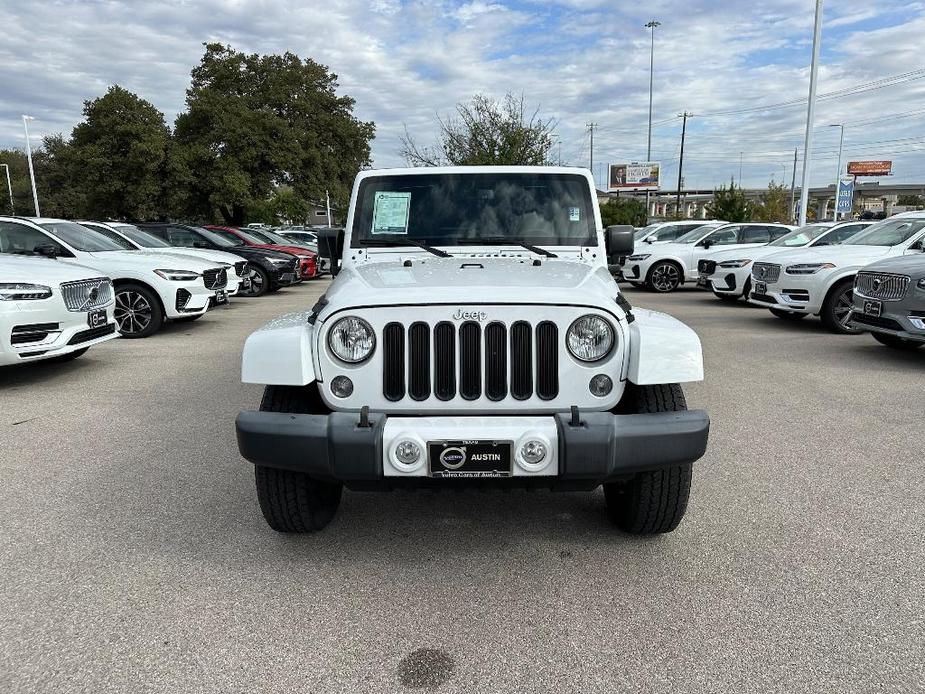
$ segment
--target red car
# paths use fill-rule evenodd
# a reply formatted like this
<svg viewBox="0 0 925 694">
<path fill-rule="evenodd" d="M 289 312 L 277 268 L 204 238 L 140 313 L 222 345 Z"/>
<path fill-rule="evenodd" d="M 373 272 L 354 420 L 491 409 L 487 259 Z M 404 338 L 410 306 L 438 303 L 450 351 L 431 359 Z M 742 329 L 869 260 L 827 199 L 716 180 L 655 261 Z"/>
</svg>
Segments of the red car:
<svg viewBox="0 0 925 694">
<path fill-rule="evenodd" d="M 267 239 L 260 237 L 258 232 L 225 226 L 209 225 L 204 227 L 238 245 L 281 251 L 295 255 L 299 258 L 300 276 L 303 280 L 314 279 L 318 274 L 318 261 L 317 254 L 306 248 L 269 243 Z"/>
</svg>

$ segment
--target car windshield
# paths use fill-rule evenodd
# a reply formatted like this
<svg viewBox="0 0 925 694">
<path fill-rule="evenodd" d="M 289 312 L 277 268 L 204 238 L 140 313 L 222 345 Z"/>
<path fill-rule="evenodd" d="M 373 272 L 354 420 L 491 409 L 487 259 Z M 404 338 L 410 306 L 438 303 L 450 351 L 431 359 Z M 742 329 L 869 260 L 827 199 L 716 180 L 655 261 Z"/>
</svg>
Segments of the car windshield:
<svg viewBox="0 0 925 694">
<path fill-rule="evenodd" d="M 230 248 L 242 246 L 244 242 L 235 242 L 225 237 L 221 234 L 215 233 L 210 230 L 196 226 L 196 231 L 215 244 L 222 247 Z"/>
<path fill-rule="evenodd" d="M 58 222 L 43 222 L 38 225 L 49 232 L 59 240 L 76 250 L 84 252 L 96 252 L 119 251 L 126 249 L 97 231 L 72 222 L 62 221 Z"/>
<path fill-rule="evenodd" d="M 715 225 L 704 225 L 691 230 L 676 239 L 675 243 L 693 244 L 700 240 L 707 232 L 720 228 Z"/>
<path fill-rule="evenodd" d="M 598 245 L 593 203 L 587 179 L 579 174 L 517 173 L 417 174 L 371 177 L 363 180 L 358 191 L 351 241 L 354 247 L 366 245 L 413 245 L 422 243 L 440 246 L 454 246 L 503 243 L 560 246 Z"/>
<path fill-rule="evenodd" d="M 662 224 L 658 223 L 654 223 L 647 226 L 634 232 L 634 237 L 636 241 L 640 240 L 644 238 L 648 235 L 656 230 Z"/>
<path fill-rule="evenodd" d="M 925 227 L 925 218 L 905 219 L 885 220 L 876 224 L 844 241 L 842 245 L 861 245 L 887 247 L 896 246 L 906 242 Z"/>
<path fill-rule="evenodd" d="M 276 243 L 266 236 L 263 230 L 259 231 L 253 229 L 249 229 L 246 231 L 238 228 L 237 233 L 246 240 L 255 244 L 271 244 Z"/>
<path fill-rule="evenodd" d="M 147 248 L 172 248 L 172 246 L 156 236 L 129 224 L 113 224 L 112 226 L 119 232 L 132 241 L 140 246 Z"/>
<path fill-rule="evenodd" d="M 775 247 L 796 247 L 805 246 L 833 227 L 827 225 L 811 224 L 792 231 L 767 245 Z"/>
<path fill-rule="evenodd" d="M 264 230 L 260 232 L 260 236 L 267 238 L 268 242 L 280 245 L 291 245 L 295 242 L 298 243 L 296 239 L 287 238 L 277 233 Z"/>
</svg>

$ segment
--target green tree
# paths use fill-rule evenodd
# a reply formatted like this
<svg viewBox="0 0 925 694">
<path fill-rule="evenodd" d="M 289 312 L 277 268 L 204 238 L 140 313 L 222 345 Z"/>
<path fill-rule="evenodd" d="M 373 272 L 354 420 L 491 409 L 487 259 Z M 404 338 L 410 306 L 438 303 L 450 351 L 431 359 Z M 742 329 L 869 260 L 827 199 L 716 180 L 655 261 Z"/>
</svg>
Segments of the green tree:
<svg viewBox="0 0 925 694">
<path fill-rule="evenodd" d="M 0 214 L 11 214 L 30 215 L 34 213 L 27 159 L 24 151 L 17 149 L 0 149 L 0 164 L 6 164 L 9 168 L 10 180 L 13 196 L 13 210 L 10 209 L 10 197 L 6 177 L 6 170 L 0 167 Z"/>
<path fill-rule="evenodd" d="M 44 216 L 72 219 L 91 215 L 87 214 L 85 188 L 80 180 L 81 167 L 75 155 L 75 150 L 60 133 L 43 138 L 43 147 L 33 150 L 33 159 L 37 189 L 41 211 Z M 31 203 L 28 214 L 33 214 Z"/>
<path fill-rule="evenodd" d="M 789 223 L 793 217 L 790 208 L 790 188 L 783 184 L 777 184 L 772 179 L 769 183 L 768 189 L 759 196 L 759 200 L 751 209 L 751 219 L 755 221 Z M 729 220 L 733 221 L 745 221 L 743 220 Z"/>
<path fill-rule="evenodd" d="M 707 215 L 712 218 L 724 220 L 730 222 L 746 222 L 751 220 L 752 216 L 751 208 L 741 188 L 736 187 L 734 181 L 731 181 L 729 187 L 722 186 L 714 191 L 714 200 L 706 205 Z"/>
<path fill-rule="evenodd" d="M 538 109 L 528 116 L 523 97 L 518 98 L 508 93 L 500 103 L 482 94 L 475 95 L 470 102 L 457 104 L 455 116 L 444 118 L 436 116 L 438 135 L 435 145 L 419 146 L 406 128 L 402 140 L 401 154 L 411 166 L 469 165 L 540 165 L 552 163 L 550 156 L 556 124 L 553 120 L 540 118 Z"/>
<path fill-rule="evenodd" d="M 192 83 L 187 92 L 187 111 L 177 118 L 175 130 L 176 147 L 172 149 L 170 165 L 174 175 L 168 195 L 179 213 L 198 218 L 219 215 L 226 224 L 242 224 L 253 203 L 268 198 L 278 186 L 289 186 L 302 201 L 323 199 L 327 190 L 335 201 L 345 204 L 355 174 L 370 162 L 370 141 L 374 136 L 374 124 L 357 120 L 353 115 L 354 99 L 336 95 L 337 77 L 324 66 L 290 53 L 270 55 L 245 54 L 219 44 L 207 44 L 201 63 L 192 70 Z"/>
<path fill-rule="evenodd" d="M 911 194 L 909 195 L 899 195 L 897 201 L 897 205 L 912 207 L 920 207 L 924 204 L 922 196 Z"/>
<path fill-rule="evenodd" d="M 612 225 L 646 226 L 647 218 L 645 203 L 635 198 L 621 198 L 617 197 L 600 206 L 602 222 L 605 228 Z"/>
</svg>

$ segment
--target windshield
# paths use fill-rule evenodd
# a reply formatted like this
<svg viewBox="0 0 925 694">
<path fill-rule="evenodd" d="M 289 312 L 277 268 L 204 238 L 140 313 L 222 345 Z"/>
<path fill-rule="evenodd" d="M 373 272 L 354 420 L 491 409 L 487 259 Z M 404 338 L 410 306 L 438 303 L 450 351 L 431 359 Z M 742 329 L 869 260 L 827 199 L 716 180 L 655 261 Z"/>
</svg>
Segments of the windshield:
<svg viewBox="0 0 925 694">
<path fill-rule="evenodd" d="M 899 219 L 897 220 L 885 220 L 876 224 L 844 241 L 842 245 L 861 245 L 887 247 L 896 246 L 906 242 L 925 227 L 925 219 Z"/>
<path fill-rule="evenodd" d="M 229 248 L 238 247 L 244 244 L 239 240 L 235 242 L 218 233 L 212 231 L 201 227 L 196 227 L 196 230 L 206 238 L 218 246 Z"/>
<path fill-rule="evenodd" d="M 172 246 L 156 236 L 129 224 L 112 224 L 113 227 L 122 234 L 138 245 L 147 248 L 172 248 Z"/>
<path fill-rule="evenodd" d="M 476 174 L 430 174 L 371 177 L 363 180 L 358 190 L 351 242 L 357 248 L 366 242 L 385 245 L 410 245 L 405 239 L 441 246 L 507 242 L 557 246 L 597 245 L 593 202 L 587 179 L 582 175 L 539 173 L 480 173 Z"/>
<path fill-rule="evenodd" d="M 260 231 L 260 236 L 267 238 L 269 243 L 280 245 L 291 245 L 294 243 L 298 243 L 298 241 L 294 239 L 284 237 L 279 234 L 265 230 Z"/>
<path fill-rule="evenodd" d="M 76 250 L 84 252 L 94 252 L 117 251 L 125 250 L 122 246 L 96 231 L 72 222 L 63 222 L 45 222 L 38 224 L 58 239 Z"/>
<path fill-rule="evenodd" d="M 767 245 L 777 247 L 796 247 L 805 246 L 832 228 L 831 226 L 827 225 L 810 224 L 792 231 Z"/>
<path fill-rule="evenodd" d="M 251 229 L 245 231 L 242 229 L 237 229 L 237 233 L 246 240 L 255 244 L 273 244 L 274 242 L 265 234 L 263 230 L 259 231 Z"/>
<path fill-rule="evenodd" d="M 691 230 L 676 239 L 675 243 L 687 243 L 692 244 L 698 241 L 708 232 L 720 228 L 715 225 L 704 225 Z"/>
<path fill-rule="evenodd" d="M 647 226 L 634 232 L 634 237 L 636 241 L 640 240 L 644 238 L 649 234 L 656 230 L 660 225 L 660 223 L 655 223 Z"/>
</svg>

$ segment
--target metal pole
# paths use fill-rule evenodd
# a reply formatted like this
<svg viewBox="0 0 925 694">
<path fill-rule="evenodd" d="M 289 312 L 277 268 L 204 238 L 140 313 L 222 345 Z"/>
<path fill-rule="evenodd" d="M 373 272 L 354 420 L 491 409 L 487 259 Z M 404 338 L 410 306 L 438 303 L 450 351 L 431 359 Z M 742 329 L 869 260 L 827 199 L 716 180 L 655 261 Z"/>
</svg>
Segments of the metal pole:
<svg viewBox="0 0 925 694">
<path fill-rule="evenodd" d="M 682 133 L 680 151 L 678 179 L 678 186 L 676 196 L 676 213 L 680 219 L 680 205 L 683 169 L 684 153 L 686 134 L 686 127 L 687 119 L 693 115 L 685 111 L 683 114 L 679 114 L 683 119 Z"/>
<path fill-rule="evenodd" d="M 27 154 L 29 171 L 31 183 L 36 218 L 41 216 L 40 211 L 35 179 L 33 165 L 31 147 L 27 121 L 35 119 L 30 116 L 24 115 L 22 116 L 25 133 Z"/>
<path fill-rule="evenodd" d="M 13 196 L 11 184 L 10 171 L 8 164 L 0 164 L 2 166 L 5 168 L 6 178 L 8 186 L 9 195 L 10 203 L 10 210 L 11 214 L 15 214 L 15 209 Z"/>
<path fill-rule="evenodd" d="M 332 226 L 331 221 L 331 213 L 329 192 L 326 190 L 326 215 L 327 227 L 329 228 Z"/>
<path fill-rule="evenodd" d="M 795 194 L 796 172 L 798 154 L 798 150 L 796 147 L 794 151 L 793 171 L 791 187 L 791 197 L 788 221 L 793 221 L 795 209 Z"/>
<path fill-rule="evenodd" d="M 654 31 L 661 23 L 653 19 L 644 26 L 651 29 L 650 62 L 649 109 L 648 114 L 647 160 L 647 162 L 651 162 L 652 155 L 651 151 L 652 147 L 652 130 L 653 108 L 654 68 Z M 645 201 L 646 207 L 646 216 L 648 222 L 650 192 L 647 188 Z"/>
<path fill-rule="evenodd" d="M 823 0 L 816 0 L 813 48 L 805 135 L 800 216 L 799 221 L 799 226 L 803 227 L 806 223 L 809 200 L 809 184 L 811 169 L 813 127 L 818 71 L 818 65 L 821 46 L 821 37 L 823 13 Z"/>
<path fill-rule="evenodd" d="M 593 174 L 594 168 L 593 166 L 594 162 L 593 156 L 594 144 L 594 130 L 598 125 L 594 122 L 590 122 L 587 126 L 590 131 L 590 155 L 589 168 Z"/>
<path fill-rule="evenodd" d="M 837 221 L 839 217 L 839 213 L 837 207 L 839 186 L 841 174 L 841 166 L 843 150 L 844 136 L 844 124 L 833 124 L 829 127 L 840 127 L 840 139 L 835 184 L 835 204 L 834 219 Z"/>
</svg>

